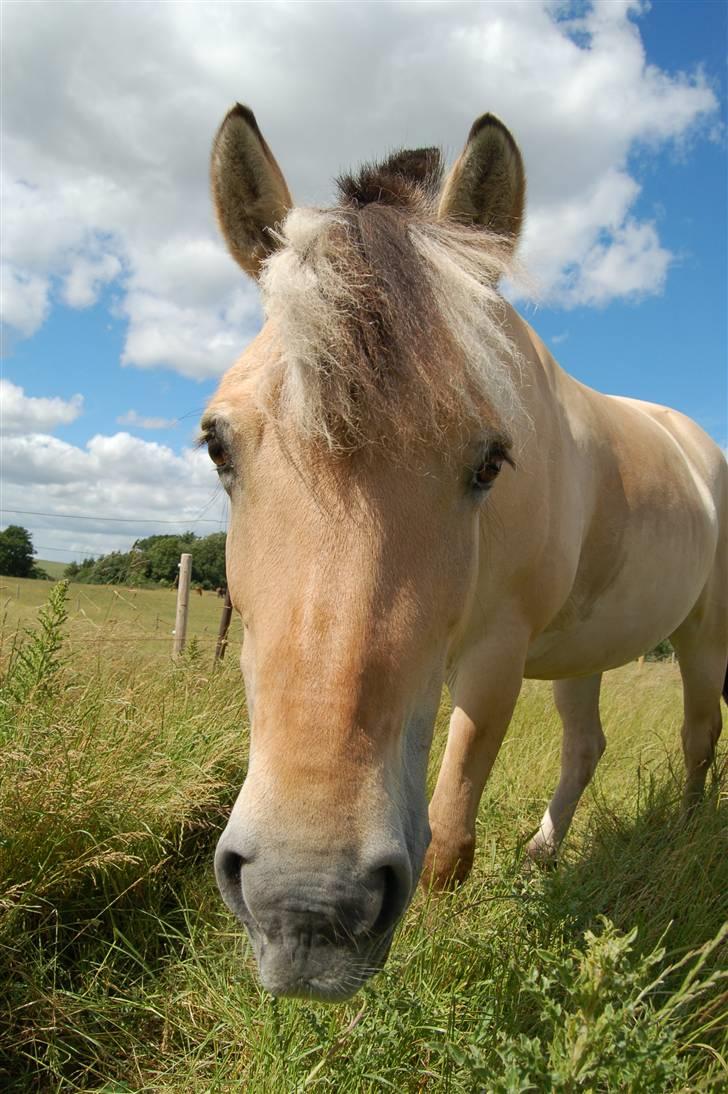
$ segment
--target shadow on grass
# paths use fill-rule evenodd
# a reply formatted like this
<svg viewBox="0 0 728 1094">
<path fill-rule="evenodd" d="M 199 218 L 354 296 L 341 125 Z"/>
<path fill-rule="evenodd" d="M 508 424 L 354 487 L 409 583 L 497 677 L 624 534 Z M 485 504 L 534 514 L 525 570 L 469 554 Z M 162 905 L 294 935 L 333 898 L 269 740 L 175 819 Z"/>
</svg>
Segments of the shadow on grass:
<svg viewBox="0 0 728 1094">
<path fill-rule="evenodd" d="M 664 934 L 668 951 L 678 953 L 695 948 L 714 936 L 728 918 L 728 799 L 724 769 L 722 779 L 714 772 L 704 799 L 687 818 L 680 808 L 681 780 L 672 772 L 658 780 L 653 777 L 641 782 L 635 803 L 616 808 L 599 798 L 584 837 L 567 850 L 557 870 L 543 878 L 543 908 L 547 915 L 580 936 L 602 914 L 624 931 L 638 926 L 637 946 L 642 952 L 653 948 Z"/>
<path fill-rule="evenodd" d="M 169 853 L 155 861 L 152 856 L 142 873 L 138 863 L 95 880 L 91 877 L 75 891 L 31 899 L 1 926 L 0 940 L 0 1087 L 8 1091 L 76 1089 L 123 1071 L 123 1054 L 119 1050 L 121 1023 L 134 1024 L 134 1001 L 142 1001 L 146 985 L 160 975 L 170 959 L 179 958 L 179 939 L 186 936 L 185 903 L 180 896 L 189 878 L 211 863 L 220 825 L 207 815 L 169 841 Z"/>
</svg>

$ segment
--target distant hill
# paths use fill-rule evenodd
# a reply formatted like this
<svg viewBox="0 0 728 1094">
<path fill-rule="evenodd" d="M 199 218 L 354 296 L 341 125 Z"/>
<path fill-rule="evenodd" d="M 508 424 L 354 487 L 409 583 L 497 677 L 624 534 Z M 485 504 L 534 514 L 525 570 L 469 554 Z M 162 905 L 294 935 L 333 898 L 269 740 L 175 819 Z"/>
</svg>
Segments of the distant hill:
<svg viewBox="0 0 728 1094">
<path fill-rule="evenodd" d="M 36 559 L 35 562 L 38 568 L 44 571 L 53 579 L 60 579 L 64 576 L 64 572 L 67 565 L 66 562 L 44 560 L 42 559 Z"/>
</svg>

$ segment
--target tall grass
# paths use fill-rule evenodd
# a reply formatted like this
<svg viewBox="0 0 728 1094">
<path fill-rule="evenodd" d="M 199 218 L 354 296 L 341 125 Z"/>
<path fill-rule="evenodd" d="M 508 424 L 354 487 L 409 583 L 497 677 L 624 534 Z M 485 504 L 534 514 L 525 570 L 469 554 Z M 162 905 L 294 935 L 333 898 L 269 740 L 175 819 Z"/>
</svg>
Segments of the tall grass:
<svg viewBox="0 0 728 1094">
<path fill-rule="evenodd" d="M 586 795 L 557 871 L 524 877 L 521 853 L 557 777 L 559 728 L 546 686 L 527 683 L 479 815 L 479 850 L 472 880 L 455 895 L 416 894 L 385 970 L 350 1003 L 333 1007 L 272 999 L 259 989 L 249 948 L 216 893 L 211 867 L 213 844 L 242 780 L 246 758 L 245 703 L 234 656 L 214 672 L 195 650 L 178 666 L 140 656 L 129 643 L 110 657 L 65 637 L 65 595 L 56 590 L 40 625 L 7 655 L 0 701 L 0 1053 L 0 1086 L 11 1091 L 337 1091 L 682 1091 L 723 1089 L 728 1081 L 728 1003 L 725 925 L 728 918 L 728 801 L 714 776 L 704 802 L 687 823 L 679 815 L 681 771 L 677 745 L 681 693 L 675 669 L 659 665 L 610 673 L 605 685 L 604 719 L 609 745 L 593 789 Z M 445 700 L 438 719 L 431 775 L 443 746 L 448 714 Z M 51 668 L 22 677 L 27 662 Z"/>
</svg>

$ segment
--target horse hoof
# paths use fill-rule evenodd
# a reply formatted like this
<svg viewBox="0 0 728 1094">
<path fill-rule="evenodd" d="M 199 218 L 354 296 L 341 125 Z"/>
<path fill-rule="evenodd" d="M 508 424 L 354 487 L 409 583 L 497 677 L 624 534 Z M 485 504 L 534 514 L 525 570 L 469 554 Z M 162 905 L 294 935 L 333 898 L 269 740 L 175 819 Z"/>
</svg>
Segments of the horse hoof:
<svg viewBox="0 0 728 1094">
<path fill-rule="evenodd" d="M 422 873 L 421 883 L 425 889 L 437 892 L 449 892 L 455 890 L 466 881 L 472 869 L 474 853 L 474 849 L 456 857 L 432 854 L 428 851 Z"/>
<path fill-rule="evenodd" d="M 522 875 L 526 877 L 533 876 L 536 872 L 541 873 L 553 872 L 558 867 L 558 852 L 544 848 L 530 848 L 529 846 L 523 860 L 520 871 Z"/>
</svg>

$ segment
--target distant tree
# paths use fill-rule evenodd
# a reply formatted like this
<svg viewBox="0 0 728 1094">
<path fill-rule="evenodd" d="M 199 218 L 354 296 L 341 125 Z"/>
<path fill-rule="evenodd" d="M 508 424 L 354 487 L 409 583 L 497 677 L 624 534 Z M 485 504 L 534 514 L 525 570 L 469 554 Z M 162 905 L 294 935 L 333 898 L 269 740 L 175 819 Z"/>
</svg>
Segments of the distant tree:
<svg viewBox="0 0 728 1094">
<path fill-rule="evenodd" d="M 31 534 L 25 528 L 15 525 L 10 525 L 0 533 L 0 573 L 8 576 L 21 577 L 34 577 L 34 551 Z"/>
<path fill-rule="evenodd" d="M 184 536 L 174 535 L 161 535 L 148 537 L 137 541 L 134 546 L 134 551 L 139 551 L 146 560 L 147 566 L 147 576 L 156 582 L 168 584 L 173 583 L 177 575 L 179 562 L 181 553 L 190 549 L 190 543 L 189 536 L 194 542 L 194 533 L 188 533 Z"/>
<path fill-rule="evenodd" d="M 211 534 L 196 541 L 191 547 L 192 559 L 192 576 L 194 581 L 199 583 L 204 589 L 215 589 L 226 584 L 225 552 L 226 533 L 220 532 Z"/>
<path fill-rule="evenodd" d="M 64 572 L 64 577 L 68 579 L 74 580 L 79 583 L 88 583 L 90 575 L 96 562 L 93 558 L 87 558 L 78 563 L 76 561 L 69 563 Z"/>
<path fill-rule="evenodd" d="M 127 584 L 131 561 L 129 553 L 113 552 L 100 557 L 94 563 L 85 579 L 89 584 Z"/>
<path fill-rule="evenodd" d="M 148 584 L 149 572 L 149 562 L 142 552 L 133 547 L 128 556 L 129 562 L 126 581 L 130 586 L 138 586 Z"/>
</svg>

